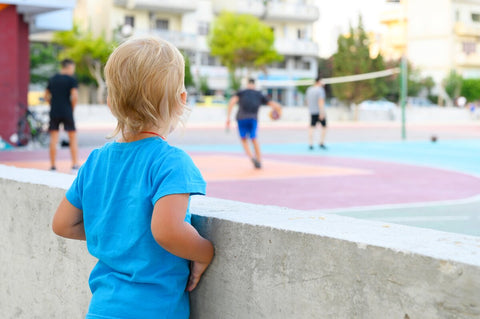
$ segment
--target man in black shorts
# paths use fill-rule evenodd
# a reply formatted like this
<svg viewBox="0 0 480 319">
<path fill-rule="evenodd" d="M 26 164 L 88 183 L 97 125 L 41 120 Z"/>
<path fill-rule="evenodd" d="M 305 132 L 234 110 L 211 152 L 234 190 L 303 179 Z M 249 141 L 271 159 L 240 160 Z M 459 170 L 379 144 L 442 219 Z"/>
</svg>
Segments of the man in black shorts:
<svg viewBox="0 0 480 319">
<path fill-rule="evenodd" d="M 73 77 L 75 70 L 75 64 L 71 59 L 66 59 L 61 62 L 61 68 L 60 72 L 49 79 L 48 85 L 45 94 L 45 100 L 50 103 L 51 107 L 50 112 L 50 123 L 49 127 L 50 135 L 50 152 L 51 170 L 56 170 L 55 159 L 56 161 L 56 148 L 58 143 L 59 133 L 59 127 L 62 123 L 64 130 L 68 133 L 70 150 L 72 159 L 72 171 L 78 170 L 78 160 L 77 156 L 78 150 L 75 125 L 73 116 L 73 112 L 77 102 L 78 96 L 78 85 L 77 80 Z"/>
<path fill-rule="evenodd" d="M 309 149 L 313 151 L 313 137 L 315 128 L 318 122 L 321 124 L 322 130 L 319 143 L 319 147 L 323 149 L 327 149 L 324 144 L 325 140 L 327 125 L 326 119 L 325 104 L 325 91 L 322 84 L 320 76 L 315 79 L 315 84 L 307 89 L 306 96 L 307 104 L 309 109 L 310 115 L 309 140 Z"/>
</svg>

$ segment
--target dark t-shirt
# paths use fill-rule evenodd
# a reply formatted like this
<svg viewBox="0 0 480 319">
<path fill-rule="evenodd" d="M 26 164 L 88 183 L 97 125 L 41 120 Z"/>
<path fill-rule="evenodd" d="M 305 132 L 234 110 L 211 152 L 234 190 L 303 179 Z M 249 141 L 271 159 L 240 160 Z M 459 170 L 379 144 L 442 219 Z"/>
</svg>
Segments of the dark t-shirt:
<svg viewBox="0 0 480 319">
<path fill-rule="evenodd" d="M 239 109 L 236 118 L 237 120 L 248 119 L 257 119 L 258 111 L 261 105 L 266 105 L 269 101 L 268 97 L 265 96 L 259 91 L 251 89 L 245 89 L 237 92 L 236 96 L 238 96 L 239 100 Z"/>
<path fill-rule="evenodd" d="M 70 98 L 71 89 L 79 87 L 77 81 L 74 77 L 68 75 L 60 74 L 56 74 L 49 80 L 47 88 L 51 95 L 51 103 L 50 117 L 69 117 L 73 115 L 72 107 L 71 103 Z"/>
</svg>

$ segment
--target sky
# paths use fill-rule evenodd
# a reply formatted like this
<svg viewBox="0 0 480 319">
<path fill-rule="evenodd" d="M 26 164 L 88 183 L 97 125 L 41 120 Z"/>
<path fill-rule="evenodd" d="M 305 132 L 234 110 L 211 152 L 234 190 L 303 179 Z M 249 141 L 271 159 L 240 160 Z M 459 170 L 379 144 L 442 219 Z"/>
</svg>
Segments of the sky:
<svg viewBox="0 0 480 319">
<path fill-rule="evenodd" d="M 377 32 L 381 30 L 381 26 L 379 22 L 380 15 L 385 9 L 386 0 L 316 0 L 318 6 L 320 11 L 320 17 L 314 27 L 314 31 L 315 37 L 319 45 L 320 56 L 325 58 L 331 56 L 336 50 L 336 42 L 339 35 L 347 32 L 349 27 L 349 22 L 356 26 L 358 22 L 358 18 L 359 12 L 362 16 L 366 31 L 375 31 Z"/>
</svg>

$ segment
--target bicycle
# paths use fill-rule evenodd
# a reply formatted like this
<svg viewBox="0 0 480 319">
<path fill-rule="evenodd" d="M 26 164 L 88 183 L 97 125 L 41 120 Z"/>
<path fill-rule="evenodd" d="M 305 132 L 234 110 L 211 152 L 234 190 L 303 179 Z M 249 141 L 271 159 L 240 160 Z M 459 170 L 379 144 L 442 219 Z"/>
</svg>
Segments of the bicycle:
<svg viewBox="0 0 480 319">
<path fill-rule="evenodd" d="M 31 142 L 38 143 L 42 146 L 47 146 L 49 143 L 49 133 L 48 129 L 49 123 L 49 112 L 45 111 L 39 112 L 30 110 L 29 108 L 22 104 L 20 104 L 20 109 L 25 111 L 23 116 L 19 120 L 17 124 L 17 132 L 10 137 L 10 141 L 14 144 L 18 146 L 26 146 Z"/>
</svg>

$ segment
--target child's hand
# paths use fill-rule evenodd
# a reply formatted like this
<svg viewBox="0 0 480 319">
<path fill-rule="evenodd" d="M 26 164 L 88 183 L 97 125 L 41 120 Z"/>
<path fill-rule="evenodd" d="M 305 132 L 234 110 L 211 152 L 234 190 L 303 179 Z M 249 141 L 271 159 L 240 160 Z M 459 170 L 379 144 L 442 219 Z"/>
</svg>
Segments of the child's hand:
<svg viewBox="0 0 480 319">
<path fill-rule="evenodd" d="M 199 282 L 202 275 L 207 268 L 209 264 L 210 263 L 203 263 L 192 261 L 191 264 L 191 269 L 189 278 L 186 290 L 190 292 L 194 290 Z"/>
</svg>

